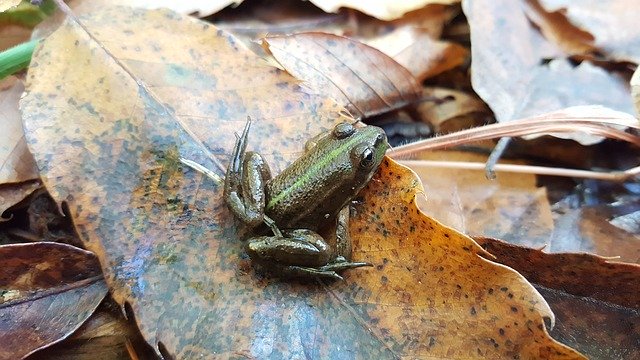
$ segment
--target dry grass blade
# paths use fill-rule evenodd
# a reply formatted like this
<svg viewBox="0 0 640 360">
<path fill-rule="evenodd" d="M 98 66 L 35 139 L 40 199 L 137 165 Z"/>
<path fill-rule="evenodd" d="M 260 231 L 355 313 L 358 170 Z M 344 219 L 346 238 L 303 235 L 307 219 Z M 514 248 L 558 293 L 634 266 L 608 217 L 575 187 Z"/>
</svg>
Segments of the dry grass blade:
<svg viewBox="0 0 640 360">
<path fill-rule="evenodd" d="M 625 126 L 640 129 L 638 125 L 618 122 L 619 118 L 605 117 L 597 117 L 577 119 L 573 118 L 548 118 L 537 117 L 502 123 L 494 124 L 462 131 L 438 137 L 415 142 L 395 148 L 387 153 L 393 157 L 401 157 L 417 151 L 440 149 L 477 141 L 506 137 L 512 137 L 534 135 L 545 135 L 567 133 L 584 132 L 609 138 L 621 140 L 640 146 L 640 137 L 617 129 L 611 126 Z"/>
<path fill-rule="evenodd" d="M 623 131 L 619 128 L 625 127 L 640 129 L 640 123 L 630 115 L 595 106 L 581 106 L 558 111 L 535 117 L 490 125 L 466 130 L 401 146 L 388 151 L 389 156 L 396 158 L 409 155 L 418 151 L 441 149 L 477 141 L 508 137 L 539 135 L 556 135 L 580 132 L 628 142 L 640 147 L 640 136 Z M 494 166 L 496 171 L 529 173 L 560 176 L 588 178 L 615 181 L 623 181 L 637 175 L 640 171 L 640 167 L 617 172 L 598 172 L 572 169 L 554 168 L 520 165 L 506 165 L 502 164 Z M 484 169 L 486 164 L 478 163 L 445 162 L 429 161 L 406 161 L 406 165 L 474 169 Z M 590 112 L 595 115 L 587 116 L 580 116 Z"/>
</svg>

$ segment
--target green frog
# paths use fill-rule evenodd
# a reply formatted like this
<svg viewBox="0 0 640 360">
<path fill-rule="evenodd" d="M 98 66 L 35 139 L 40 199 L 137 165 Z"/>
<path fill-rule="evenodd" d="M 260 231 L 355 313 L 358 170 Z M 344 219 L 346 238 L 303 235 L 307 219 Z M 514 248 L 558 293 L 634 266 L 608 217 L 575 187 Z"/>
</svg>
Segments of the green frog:
<svg viewBox="0 0 640 360">
<path fill-rule="evenodd" d="M 259 229 L 264 222 L 271 230 L 274 235 L 252 237 L 247 240 L 246 249 L 252 260 L 278 275 L 300 277 L 316 276 L 341 279 L 339 271 L 371 265 L 367 262 L 350 262 L 351 243 L 348 234 L 349 205 L 356 195 L 370 180 L 378 168 L 389 146 L 384 131 L 380 128 L 373 126 L 358 128 L 349 123 L 340 123 L 330 131 L 319 135 L 307 142 L 305 153 L 277 176 L 272 178 L 269 168 L 263 157 L 255 152 L 246 152 L 247 139 L 251 123 L 249 118 L 241 135 L 237 137 L 224 182 L 224 198 L 229 208 L 237 218 L 253 229 Z M 316 231 L 336 224 L 336 243 L 333 248 Z"/>
</svg>

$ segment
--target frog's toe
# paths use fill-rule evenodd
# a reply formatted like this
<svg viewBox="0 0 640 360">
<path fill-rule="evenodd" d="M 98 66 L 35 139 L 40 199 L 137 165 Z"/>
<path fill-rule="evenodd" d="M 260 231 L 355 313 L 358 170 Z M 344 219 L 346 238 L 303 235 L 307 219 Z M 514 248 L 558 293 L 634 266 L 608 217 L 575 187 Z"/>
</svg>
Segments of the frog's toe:
<svg viewBox="0 0 640 360">
<path fill-rule="evenodd" d="M 323 266 L 323 268 L 316 268 L 296 266 L 287 266 L 285 272 L 289 275 L 296 277 L 302 277 L 317 276 L 323 278 L 328 278 L 332 279 L 343 280 L 343 279 L 339 274 L 332 270 L 325 270 Z"/>
<path fill-rule="evenodd" d="M 320 270 L 337 272 L 349 269 L 368 266 L 374 266 L 370 263 L 366 262 L 352 262 L 348 261 L 343 257 L 340 256 L 332 262 L 319 268 Z"/>
</svg>

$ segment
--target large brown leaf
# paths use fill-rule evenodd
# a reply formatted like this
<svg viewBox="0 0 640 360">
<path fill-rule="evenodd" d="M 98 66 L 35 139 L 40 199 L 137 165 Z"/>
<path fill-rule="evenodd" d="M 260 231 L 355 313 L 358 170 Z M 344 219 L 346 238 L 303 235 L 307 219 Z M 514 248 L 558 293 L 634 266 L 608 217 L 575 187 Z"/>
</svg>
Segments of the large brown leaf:
<svg viewBox="0 0 640 360">
<path fill-rule="evenodd" d="M 289 73 L 302 80 L 316 92 L 332 97 L 358 117 L 365 117 L 374 115 L 404 106 L 417 99 L 420 93 L 419 83 L 410 72 L 390 57 L 376 49 L 352 39 L 327 33 L 311 32 L 287 36 L 269 37 L 264 39 L 265 45 L 277 60 Z"/>
<path fill-rule="evenodd" d="M 487 103 L 494 112 L 498 121 L 505 121 L 533 116 L 577 105 L 601 105 L 615 110 L 633 114 L 633 108 L 627 85 L 625 80 L 585 61 L 574 67 L 567 61 L 554 45 L 547 42 L 526 17 L 523 3 L 519 1 L 509 1 L 465 0 L 462 4 L 471 29 L 472 57 L 472 81 L 474 89 Z M 595 140 L 578 135 L 571 138 L 584 144 L 593 144 Z M 544 61 L 550 58 L 558 58 L 550 62 Z"/>
<path fill-rule="evenodd" d="M 371 195 L 363 194 L 360 222 L 352 223 L 356 259 L 373 261 L 376 268 L 350 271 L 345 282 L 289 282 L 256 273 L 242 249 L 240 230 L 222 201 L 222 187 L 179 163 L 179 156 L 197 161 L 221 175 L 234 141 L 233 131 L 242 127 L 248 114 L 254 120 L 248 147 L 265 154 L 276 174 L 300 153 L 302 141 L 339 121 L 341 106 L 301 91 L 295 78 L 267 65 L 233 37 L 204 23 L 166 11 L 148 11 L 114 8 L 81 17 L 82 27 L 71 20 L 45 41 L 33 58 L 27 92 L 22 103 L 26 132 L 47 187 L 58 201 L 66 201 L 82 240 L 98 255 L 115 301 L 130 304 L 145 339 L 159 352 L 174 358 L 249 356 L 259 358 L 385 358 L 434 356 L 506 356 L 579 358 L 579 354 L 551 340 L 545 333 L 543 317 L 553 318 L 542 298 L 517 273 L 479 258 L 480 248 L 469 239 L 422 216 L 413 203 L 419 180 L 388 167 L 372 185 L 375 193 L 393 201 L 369 200 Z M 413 234 L 388 232 L 405 215 L 420 223 L 402 230 Z M 373 221 L 385 211 L 392 217 Z"/>
<path fill-rule="evenodd" d="M 640 357 L 640 349 L 637 345 L 640 341 L 640 299 L 637 294 L 640 287 L 640 265 L 617 262 L 594 255 L 583 253 L 564 253 L 548 254 L 536 249 L 525 248 L 489 238 L 475 238 L 481 245 L 497 257 L 497 261 L 516 269 L 539 288 L 558 316 L 558 323 L 552 334 L 584 352 L 592 358 L 610 358 L 633 359 Z"/>
<path fill-rule="evenodd" d="M 101 273 L 98 261 L 92 253 L 64 244 L 42 242 L 29 244 L 0 245 L 0 313 L 0 359 L 19 359 L 39 349 L 57 342 L 67 337 L 91 315 L 107 293 L 107 289 Z"/>
</svg>

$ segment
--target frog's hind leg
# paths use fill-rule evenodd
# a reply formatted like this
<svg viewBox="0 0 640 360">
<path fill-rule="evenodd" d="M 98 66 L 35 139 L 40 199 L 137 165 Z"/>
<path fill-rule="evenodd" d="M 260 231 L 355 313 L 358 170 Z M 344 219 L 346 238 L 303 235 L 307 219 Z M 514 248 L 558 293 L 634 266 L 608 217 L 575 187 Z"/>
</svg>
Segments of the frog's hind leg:
<svg viewBox="0 0 640 360">
<path fill-rule="evenodd" d="M 247 140 L 251 122 L 249 118 L 240 136 L 236 135 L 236 143 L 234 147 L 230 162 L 227 169 L 224 186 L 224 197 L 230 209 L 238 218 L 251 227 L 255 227 L 264 221 L 265 194 L 264 189 L 265 184 L 271 177 L 270 171 L 268 165 L 260 154 L 253 152 L 246 152 Z"/>
</svg>

